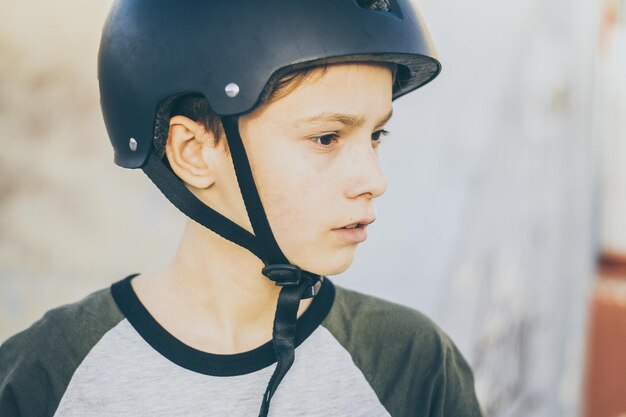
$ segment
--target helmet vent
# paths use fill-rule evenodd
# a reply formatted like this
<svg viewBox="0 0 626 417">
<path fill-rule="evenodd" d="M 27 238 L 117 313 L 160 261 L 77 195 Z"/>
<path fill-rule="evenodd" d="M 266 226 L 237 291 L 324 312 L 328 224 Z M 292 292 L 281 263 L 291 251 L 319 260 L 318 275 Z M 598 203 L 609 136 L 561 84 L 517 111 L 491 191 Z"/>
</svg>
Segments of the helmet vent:
<svg viewBox="0 0 626 417">
<path fill-rule="evenodd" d="M 376 11 L 389 12 L 391 11 L 391 6 L 389 0 L 355 0 L 360 7 Z"/>
</svg>

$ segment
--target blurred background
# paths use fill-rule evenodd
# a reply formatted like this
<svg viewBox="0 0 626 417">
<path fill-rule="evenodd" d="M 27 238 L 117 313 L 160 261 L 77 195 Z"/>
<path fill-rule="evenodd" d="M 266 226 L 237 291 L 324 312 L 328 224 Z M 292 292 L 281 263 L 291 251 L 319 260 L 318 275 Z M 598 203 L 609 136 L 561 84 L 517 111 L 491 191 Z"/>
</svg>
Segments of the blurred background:
<svg viewBox="0 0 626 417">
<path fill-rule="evenodd" d="M 390 188 L 377 205 L 377 221 L 350 270 L 334 279 L 335 283 L 419 309 L 434 319 L 454 340 L 475 370 L 477 393 L 488 417 L 626 417 L 626 0 L 479 1 L 418 0 L 441 56 L 443 72 L 435 82 L 395 102 L 389 136 L 380 151 Z M 111 1 L 90 2 L 75 0 L 12 2 L 0 0 L 0 131 L 0 342 L 31 324 L 52 307 L 74 301 L 129 274 L 159 269 L 174 253 L 185 218 L 165 200 L 142 172 L 116 167 L 100 113 L 96 69 L 100 31 Z"/>
</svg>

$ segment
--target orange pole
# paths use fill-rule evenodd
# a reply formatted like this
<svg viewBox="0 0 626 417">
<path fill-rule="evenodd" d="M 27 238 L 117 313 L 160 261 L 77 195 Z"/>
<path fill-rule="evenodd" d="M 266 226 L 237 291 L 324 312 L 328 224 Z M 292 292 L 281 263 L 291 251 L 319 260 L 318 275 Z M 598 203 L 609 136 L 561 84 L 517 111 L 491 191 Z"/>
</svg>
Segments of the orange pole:
<svg viewBox="0 0 626 417">
<path fill-rule="evenodd" d="M 585 385 L 584 417 L 626 417 L 626 254 L 603 253 L 599 261 L 598 276 L 593 293 L 588 338 Z"/>
</svg>

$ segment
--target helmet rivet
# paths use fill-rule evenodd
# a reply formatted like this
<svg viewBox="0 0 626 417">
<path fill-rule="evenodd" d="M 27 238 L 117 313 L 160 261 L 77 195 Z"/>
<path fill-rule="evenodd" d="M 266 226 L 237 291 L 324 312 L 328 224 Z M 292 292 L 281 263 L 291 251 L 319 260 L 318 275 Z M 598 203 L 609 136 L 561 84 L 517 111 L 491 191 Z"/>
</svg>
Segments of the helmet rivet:
<svg viewBox="0 0 626 417">
<path fill-rule="evenodd" d="M 229 83 L 225 88 L 225 92 L 227 96 L 232 98 L 237 96 L 238 95 L 240 90 L 239 86 L 235 83 Z"/>
<path fill-rule="evenodd" d="M 130 138 L 129 142 L 129 146 L 130 150 L 134 152 L 135 151 L 137 150 L 137 142 L 134 138 Z"/>
</svg>

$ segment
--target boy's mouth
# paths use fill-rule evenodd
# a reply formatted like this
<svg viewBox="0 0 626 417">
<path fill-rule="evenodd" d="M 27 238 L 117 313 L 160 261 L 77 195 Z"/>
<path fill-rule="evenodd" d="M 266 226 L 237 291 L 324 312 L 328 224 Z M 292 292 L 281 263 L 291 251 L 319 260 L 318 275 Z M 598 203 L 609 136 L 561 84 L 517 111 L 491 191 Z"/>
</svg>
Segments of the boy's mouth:
<svg viewBox="0 0 626 417">
<path fill-rule="evenodd" d="M 340 228 L 341 229 L 351 229 L 358 228 L 356 227 L 362 228 L 374 222 L 376 218 L 365 218 L 358 221 L 359 222 L 352 223 L 350 224 Z"/>
<path fill-rule="evenodd" d="M 353 244 L 357 244 L 362 242 L 367 239 L 367 226 L 376 219 L 372 217 L 370 218 L 365 218 L 361 219 L 357 222 L 349 224 L 340 228 L 334 229 L 334 231 L 337 237 L 346 242 Z"/>
</svg>

